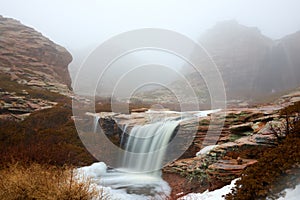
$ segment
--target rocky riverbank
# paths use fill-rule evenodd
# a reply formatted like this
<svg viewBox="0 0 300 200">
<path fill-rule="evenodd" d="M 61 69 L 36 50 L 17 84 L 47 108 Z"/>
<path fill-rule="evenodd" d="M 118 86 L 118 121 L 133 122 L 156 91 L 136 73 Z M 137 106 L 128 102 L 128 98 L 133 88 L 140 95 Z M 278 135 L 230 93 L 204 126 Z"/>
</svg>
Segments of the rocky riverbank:
<svg viewBox="0 0 300 200">
<path fill-rule="evenodd" d="M 231 108 L 226 110 L 222 110 L 215 113 L 197 117 L 197 121 L 193 120 L 183 120 L 180 124 L 179 130 L 185 130 L 196 125 L 197 128 L 195 136 L 191 145 L 183 155 L 177 160 L 168 164 L 163 169 L 163 178 L 169 183 L 172 188 L 172 196 L 176 198 L 191 192 L 202 192 L 207 189 L 214 190 L 222 187 L 228 184 L 234 179 L 240 176 L 244 169 L 257 162 L 258 157 L 258 153 L 276 146 L 281 136 L 276 133 L 285 131 L 285 121 L 280 117 L 279 112 L 281 109 L 298 101 L 300 96 L 299 90 L 279 98 L 276 102 L 265 105 L 248 108 Z M 99 118 L 100 126 L 109 137 L 113 135 L 120 137 L 123 133 L 122 127 L 127 126 L 127 131 L 136 125 L 141 125 L 153 122 L 153 119 L 164 118 L 171 118 L 175 119 L 181 117 L 183 113 L 178 112 L 164 111 L 148 112 L 150 111 L 127 114 L 107 113 L 100 113 Z M 220 128 L 217 123 L 224 120 L 224 126 Z M 197 112 L 192 112 L 188 113 L 184 113 L 184 115 L 192 114 L 197 116 Z M 207 146 L 212 144 L 215 146 Z"/>
</svg>

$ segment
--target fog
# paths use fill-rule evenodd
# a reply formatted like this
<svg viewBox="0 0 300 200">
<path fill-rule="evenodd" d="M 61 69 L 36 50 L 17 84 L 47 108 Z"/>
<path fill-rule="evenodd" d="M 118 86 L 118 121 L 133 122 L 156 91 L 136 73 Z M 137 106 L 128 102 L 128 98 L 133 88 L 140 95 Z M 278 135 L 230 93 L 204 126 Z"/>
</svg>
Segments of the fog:
<svg viewBox="0 0 300 200">
<path fill-rule="evenodd" d="M 296 0 L 231 0 L 222 1 L 216 0 L 166 0 L 162 1 L 156 0 L 105 0 L 67 0 L 63 1 L 59 0 L 44 1 L 38 0 L 0 0 L 0 13 L 5 16 L 9 16 L 20 20 L 25 24 L 34 27 L 56 42 L 66 47 L 71 51 L 80 48 L 90 45 L 94 45 L 118 33 L 134 29 L 147 27 L 154 28 L 163 28 L 181 32 L 195 39 L 205 30 L 218 21 L 230 19 L 235 19 L 241 23 L 250 26 L 256 26 L 266 35 L 272 38 L 279 38 L 287 34 L 292 33 L 299 29 L 300 25 L 300 17 L 299 12 L 300 2 Z"/>
<path fill-rule="evenodd" d="M 224 1 L 216 0 L 165 0 L 161 1 L 157 0 L 89 0 L 53 0 L 49 1 L 33 0 L 0 0 L 0 14 L 7 17 L 11 17 L 21 21 L 24 24 L 32 27 L 41 32 L 55 42 L 65 47 L 70 51 L 74 58 L 73 62 L 69 67 L 73 80 L 79 67 L 86 57 L 99 45 L 111 37 L 127 31 L 143 28 L 160 28 L 175 31 L 197 41 L 201 35 L 215 24 L 220 21 L 233 19 L 246 26 L 256 27 L 266 36 L 275 40 L 300 30 L 300 16 L 299 12 L 300 2 L 296 0 L 228 0 Z M 148 63 L 147 59 L 152 56 L 155 62 L 164 63 L 168 61 L 166 65 L 179 69 L 185 64 L 176 58 L 171 58 L 167 55 L 161 55 L 160 57 L 155 54 L 151 55 L 149 53 L 140 54 L 124 61 L 128 67 L 133 63 L 140 63 L 132 60 L 139 60 Z M 171 77 L 162 76 L 166 83 L 173 79 Z M 117 69 L 110 74 L 116 74 Z M 112 76 L 107 77 L 109 80 Z"/>
</svg>

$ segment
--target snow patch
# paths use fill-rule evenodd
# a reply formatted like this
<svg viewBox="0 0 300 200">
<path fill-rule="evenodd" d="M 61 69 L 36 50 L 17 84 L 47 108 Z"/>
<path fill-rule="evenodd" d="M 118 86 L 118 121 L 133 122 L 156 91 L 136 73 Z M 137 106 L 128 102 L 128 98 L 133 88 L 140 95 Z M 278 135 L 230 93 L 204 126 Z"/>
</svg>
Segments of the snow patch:
<svg viewBox="0 0 300 200">
<path fill-rule="evenodd" d="M 199 156 L 204 155 L 208 153 L 213 149 L 217 147 L 219 145 L 210 145 L 208 146 L 207 146 L 203 148 L 198 152 L 196 154 L 197 157 L 201 157 Z"/>
<path fill-rule="evenodd" d="M 286 194 L 285 197 L 281 197 L 277 200 L 299 200 L 300 194 L 300 184 L 299 184 L 293 189 L 287 189 L 285 190 Z"/>
<path fill-rule="evenodd" d="M 221 111 L 221 109 L 217 109 L 213 110 L 207 110 L 199 111 L 199 112 L 195 114 L 195 116 L 200 117 L 205 117 L 209 115 L 210 114 Z"/>
<path fill-rule="evenodd" d="M 216 200 L 224 200 L 225 198 L 221 196 L 223 196 L 230 193 L 232 188 L 236 187 L 235 186 L 235 182 L 240 178 L 237 178 L 232 181 L 230 185 L 224 186 L 224 187 L 210 192 L 207 190 L 203 193 L 191 193 L 185 196 L 180 198 L 179 200 L 209 200 L 207 199 Z M 300 184 L 299 184 L 293 189 L 285 189 L 286 195 L 283 197 L 281 197 L 277 200 L 299 200 L 300 194 Z"/>
<path fill-rule="evenodd" d="M 239 179 L 234 179 L 231 183 L 230 185 L 224 186 L 224 187 L 210 192 L 207 190 L 203 193 L 191 193 L 185 196 L 180 198 L 180 200 L 196 200 L 194 199 L 201 200 L 209 200 L 207 199 L 216 200 L 223 200 L 226 198 L 222 197 L 222 196 L 227 194 L 231 192 L 231 189 L 235 186 L 235 182 Z"/>
<path fill-rule="evenodd" d="M 109 199 L 128 200 L 133 200 L 161 199 L 162 197 L 166 197 L 170 195 L 171 189 L 168 184 L 160 177 L 147 174 L 141 174 L 135 173 L 131 174 L 115 170 L 109 170 L 104 162 L 99 162 L 88 166 L 77 169 L 77 178 L 91 178 L 94 187 L 99 190 L 102 194 Z M 128 194 L 125 188 L 129 186 L 135 186 L 132 188 L 147 187 L 153 187 L 152 191 L 156 194 L 152 196 L 148 196 L 141 194 Z M 118 186 L 124 184 L 124 189 L 117 188 L 113 188 L 113 186 L 116 182 Z M 101 197 L 98 198 L 101 199 Z"/>
</svg>

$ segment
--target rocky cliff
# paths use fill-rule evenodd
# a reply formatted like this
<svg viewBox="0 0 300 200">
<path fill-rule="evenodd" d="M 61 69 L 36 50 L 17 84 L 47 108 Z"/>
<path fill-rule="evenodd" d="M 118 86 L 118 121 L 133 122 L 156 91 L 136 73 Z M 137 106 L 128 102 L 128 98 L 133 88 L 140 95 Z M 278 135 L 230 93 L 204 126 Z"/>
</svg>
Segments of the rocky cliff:
<svg viewBox="0 0 300 200">
<path fill-rule="evenodd" d="M 71 81 L 68 69 L 68 65 L 72 60 L 72 56 L 66 49 L 56 44 L 32 28 L 23 25 L 18 21 L 0 16 L 0 118 L 5 119 L 9 118 L 22 119 L 34 111 L 51 107 L 56 104 L 60 100 L 71 94 Z"/>
<path fill-rule="evenodd" d="M 273 40 L 263 35 L 257 28 L 244 26 L 235 21 L 224 21 L 217 24 L 203 35 L 200 39 L 201 44 L 205 47 L 210 54 L 220 70 L 229 96 L 236 97 L 256 98 L 257 96 L 280 92 L 299 87 L 300 83 L 298 78 L 300 74 L 300 61 L 299 56 L 296 56 L 300 49 L 300 33 L 298 32 L 290 35 L 278 40 Z"/>
<path fill-rule="evenodd" d="M 56 44 L 32 28 L 28 27 L 13 19 L 7 18 L 0 16 L 0 72 L 9 74 L 14 81 L 17 81 L 30 86 L 38 86 L 50 89 L 53 86 L 64 87 L 61 85 L 67 85 L 70 89 L 71 85 L 71 81 L 68 69 L 68 65 L 72 60 L 71 54 L 64 48 Z"/>
</svg>

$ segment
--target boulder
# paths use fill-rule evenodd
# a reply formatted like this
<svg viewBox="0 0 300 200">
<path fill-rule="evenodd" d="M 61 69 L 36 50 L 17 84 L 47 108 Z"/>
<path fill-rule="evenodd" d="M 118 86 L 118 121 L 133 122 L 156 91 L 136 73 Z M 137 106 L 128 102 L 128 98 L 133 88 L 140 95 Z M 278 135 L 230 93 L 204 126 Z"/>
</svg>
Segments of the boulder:
<svg viewBox="0 0 300 200">
<path fill-rule="evenodd" d="M 246 132 L 253 131 L 252 127 L 253 125 L 252 121 L 247 123 L 237 125 L 233 125 L 229 127 L 229 128 L 231 132 L 231 133 L 236 134 L 245 135 L 249 135 L 245 133 L 248 133 Z"/>
</svg>

